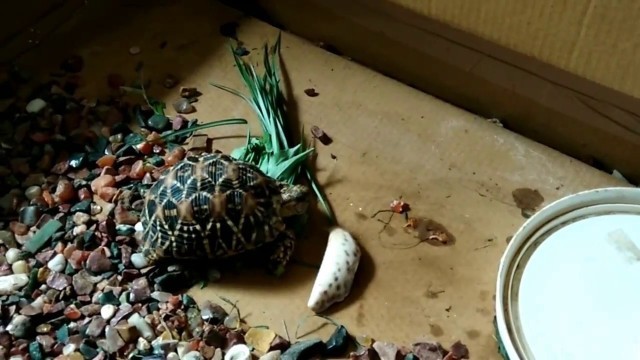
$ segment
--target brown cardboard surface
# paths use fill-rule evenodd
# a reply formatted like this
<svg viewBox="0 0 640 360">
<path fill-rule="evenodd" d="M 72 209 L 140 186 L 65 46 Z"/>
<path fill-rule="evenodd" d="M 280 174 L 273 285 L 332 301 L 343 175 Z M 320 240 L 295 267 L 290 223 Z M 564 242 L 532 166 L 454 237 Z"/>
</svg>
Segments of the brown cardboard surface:
<svg viewBox="0 0 640 360">
<path fill-rule="evenodd" d="M 430 17 L 522 53 L 536 58 L 601 84 L 640 98 L 640 71 L 636 65 L 640 50 L 640 26 L 637 21 L 640 11 L 640 3 L 632 0 L 612 1 L 579 0 L 569 1 L 540 0 L 534 1 L 516 1 L 500 0 L 476 1 L 460 1 L 437 0 L 432 1 L 410 0 L 387 0 L 421 15 Z"/>
<path fill-rule="evenodd" d="M 443 102 L 285 33 L 282 54 L 288 91 L 296 103 L 289 111 L 308 129 L 313 125 L 321 126 L 335 141 L 327 147 L 317 143 L 317 173 L 341 224 L 359 241 L 364 253 L 351 297 L 328 314 L 355 334 L 366 334 L 380 340 L 409 344 L 416 340 L 435 339 L 447 346 L 459 339 L 469 346 L 473 359 L 499 359 L 493 337 L 493 299 L 498 261 L 506 244 L 506 240 L 524 221 L 510 194 L 514 189 L 524 187 L 539 189 L 546 203 L 583 189 L 624 184 L 612 177 Z M 158 84 L 167 71 L 179 76 L 182 86 L 195 86 L 203 92 L 193 116 L 203 121 L 246 116 L 257 134 L 259 127 L 247 103 L 208 85 L 211 80 L 243 89 L 224 39 L 218 35 L 218 26 L 233 19 L 240 22 L 239 36 L 249 50 L 261 46 L 265 41 L 275 39 L 277 30 L 259 21 L 247 19 L 215 3 L 201 0 L 174 3 L 144 9 L 93 3 L 82 15 L 61 29 L 58 34 L 26 56 L 22 64 L 37 66 L 43 75 L 56 68 L 59 61 L 71 51 L 85 56 L 82 93 L 92 96 L 106 93 L 106 73 L 119 72 L 133 82 L 135 64 L 144 61 L 144 74 L 153 80 L 149 93 L 170 103 L 178 97 L 177 90 L 166 91 Z M 223 282 L 190 290 L 196 300 L 220 301 L 218 295 L 237 301 L 243 315 L 252 325 L 269 325 L 284 335 L 284 322 L 293 338 L 298 321 L 311 313 L 305 307 L 316 274 L 313 269 L 293 264 L 282 280 L 269 277 L 258 271 L 223 275 Z M 396 215 L 387 230 L 380 233 L 383 225 L 369 216 L 400 196 L 412 205 L 412 215 L 431 218 L 443 224 L 457 239 L 451 247 L 435 247 L 424 243 L 408 249 L 397 248 L 414 244 L 415 239 L 403 232 L 404 221 Z M 306 236 L 299 243 L 296 258 L 313 264 L 321 261 L 327 236 L 327 225 L 315 210 Z M 234 126 L 209 131 L 211 136 L 237 136 L 214 141 L 217 148 L 227 151 L 244 142 L 245 127 Z M 325 321 L 309 320 L 298 332 L 298 336 L 327 336 L 333 329 L 329 326 L 310 332 Z M 137 56 L 128 55 L 128 47 L 138 45 L 143 51 Z M 320 96 L 306 97 L 304 90 L 313 87 Z M 112 19 L 119 14 L 124 23 L 114 28 Z M 159 43 L 167 41 L 167 48 L 161 51 Z"/>
<path fill-rule="evenodd" d="M 25 0 L 12 4 L 10 11 L 3 12 L 0 16 L 0 63 L 7 64 L 20 55 L 26 52 L 47 38 L 49 33 L 78 13 L 84 6 L 85 0 L 56 0 L 44 2 L 35 0 Z"/>
<path fill-rule="evenodd" d="M 252 10 L 262 8 L 258 13 L 276 24 L 312 41 L 328 44 L 336 51 L 352 58 L 356 61 L 451 103 L 483 116 L 499 118 L 508 128 L 571 156 L 609 171 L 617 169 L 636 184 L 640 179 L 640 162 L 628 156 L 640 143 L 640 100 L 629 95 L 601 85 L 536 59 L 404 8 L 385 0 L 355 0 L 347 2 L 335 0 L 311 1 L 302 2 L 286 0 L 244 0 L 230 3 Z"/>
<path fill-rule="evenodd" d="M 636 20 L 640 12 L 640 4 L 632 0 L 609 2 L 589 0 L 564 1 L 542 0 L 527 3 L 515 1 L 493 0 L 478 2 L 438 0 L 432 1 L 410 0 L 384 0 L 390 4 L 406 9 L 420 16 L 432 18 L 523 54 L 528 55 L 603 85 L 640 98 L 640 71 L 635 64 L 635 59 L 640 51 L 640 27 Z M 77 15 L 74 11 L 82 7 L 84 2 L 76 0 L 70 1 L 51 1 L 45 6 L 36 1 L 28 0 L 14 4 L 13 10 L 0 15 L 0 42 L 10 48 L 2 51 L 16 53 L 42 39 L 57 23 L 46 20 L 57 12 L 64 13 L 67 17 Z M 25 42 L 23 38 L 14 43 L 4 43 L 4 41 L 20 32 L 29 34 Z M 153 2 L 137 0 L 120 0 L 126 5 L 147 6 Z"/>
</svg>

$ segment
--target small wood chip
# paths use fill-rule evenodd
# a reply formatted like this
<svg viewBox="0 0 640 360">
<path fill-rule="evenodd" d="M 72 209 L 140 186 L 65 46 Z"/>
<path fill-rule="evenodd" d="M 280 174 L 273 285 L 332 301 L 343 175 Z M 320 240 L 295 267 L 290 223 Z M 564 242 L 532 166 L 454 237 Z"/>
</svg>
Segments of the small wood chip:
<svg viewBox="0 0 640 360">
<path fill-rule="evenodd" d="M 310 97 L 315 97 L 319 96 L 319 93 L 313 88 L 309 88 L 304 90 L 305 94 Z"/>
<path fill-rule="evenodd" d="M 332 139 L 326 134 L 326 132 L 319 127 L 314 125 L 315 126 L 312 126 L 310 130 L 313 137 L 317 139 L 324 145 L 328 145 L 332 143 Z"/>
</svg>

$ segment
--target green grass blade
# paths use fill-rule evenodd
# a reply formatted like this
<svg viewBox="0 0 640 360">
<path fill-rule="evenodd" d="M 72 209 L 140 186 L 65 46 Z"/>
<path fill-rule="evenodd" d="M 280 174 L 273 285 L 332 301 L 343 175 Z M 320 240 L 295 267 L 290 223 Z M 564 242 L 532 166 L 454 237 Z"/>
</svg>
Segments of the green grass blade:
<svg viewBox="0 0 640 360">
<path fill-rule="evenodd" d="M 274 169 L 273 174 L 278 178 L 286 178 L 292 176 L 294 173 L 294 171 L 299 171 L 300 165 L 313 150 L 314 149 L 310 149 L 304 152 L 288 158 L 285 160 L 279 163 L 276 169 Z M 293 183 L 293 179 L 291 179 L 287 182 Z M 287 176 L 283 175 L 287 174 Z"/>
<path fill-rule="evenodd" d="M 336 225 L 337 223 L 335 216 L 329 201 L 326 197 L 323 191 L 321 190 L 316 178 L 315 177 L 308 168 L 306 165 L 304 168 L 308 179 L 311 184 L 311 186 L 317 196 L 320 203 L 324 209 L 325 213 L 329 220 L 332 225 Z"/>
<path fill-rule="evenodd" d="M 209 84 L 220 89 L 228 92 L 243 99 L 248 102 L 251 103 L 250 99 L 236 90 L 223 85 L 211 82 Z"/>
<path fill-rule="evenodd" d="M 211 122 L 172 132 L 168 134 L 162 135 L 161 138 L 166 141 L 174 137 L 180 136 L 202 130 L 219 126 L 234 125 L 244 124 L 248 124 L 248 121 L 246 119 L 238 118 L 231 118 L 233 119 L 228 119 Z"/>
<path fill-rule="evenodd" d="M 323 193 L 317 181 L 305 163 L 309 156 L 315 149 L 309 147 L 304 143 L 304 135 L 300 144 L 290 147 L 285 129 L 286 99 L 280 87 L 280 64 L 281 34 L 279 33 L 274 45 L 270 48 L 268 44 L 264 44 L 262 58 L 265 73 L 259 76 L 253 65 L 236 54 L 231 45 L 231 52 L 236 66 L 243 82 L 248 91 L 248 95 L 242 95 L 240 92 L 218 84 L 210 84 L 218 88 L 232 93 L 244 99 L 254 110 L 258 118 L 263 133 L 261 139 L 251 138 L 248 133 L 245 145 L 234 150 L 233 156 L 256 165 L 268 175 L 282 181 L 292 184 L 303 170 L 330 221 L 335 224 L 335 216 L 327 198 Z"/>
</svg>

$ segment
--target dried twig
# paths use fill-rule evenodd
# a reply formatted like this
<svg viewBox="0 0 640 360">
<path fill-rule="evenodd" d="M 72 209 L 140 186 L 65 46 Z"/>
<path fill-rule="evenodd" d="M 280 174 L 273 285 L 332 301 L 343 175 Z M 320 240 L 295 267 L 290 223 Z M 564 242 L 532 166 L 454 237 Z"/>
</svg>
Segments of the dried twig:
<svg viewBox="0 0 640 360">
<path fill-rule="evenodd" d="M 490 244 L 486 244 L 482 246 L 475 248 L 474 251 L 480 250 L 491 246 L 495 244 L 493 243 L 488 243 Z"/>
<path fill-rule="evenodd" d="M 287 336 L 287 341 L 291 342 L 290 336 L 288 330 L 288 328 L 284 319 L 282 321 L 286 336 Z"/>
<path fill-rule="evenodd" d="M 218 296 L 221 300 L 232 306 L 232 308 L 230 311 L 231 313 L 234 309 L 236 310 L 239 322 L 243 321 L 240 313 L 239 307 L 236 305 L 238 301 L 234 302 L 227 298 L 222 296 Z"/>
</svg>

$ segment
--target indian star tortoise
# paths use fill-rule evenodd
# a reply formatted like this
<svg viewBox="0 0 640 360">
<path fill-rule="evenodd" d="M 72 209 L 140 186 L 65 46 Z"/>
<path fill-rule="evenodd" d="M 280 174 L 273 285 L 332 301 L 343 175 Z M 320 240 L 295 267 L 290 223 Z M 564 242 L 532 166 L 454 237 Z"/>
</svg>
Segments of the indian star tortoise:
<svg viewBox="0 0 640 360">
<path fill-rule="evenodd" d="M 292 230 L 285 227 L 284 218 L 305 213 L 308 209 L 310 189 L 303 185 L 290 185 L 269 177 L 253 164 L 237 161 L 228 155 L 218 152 L 199 156 L 188 156 L 168 170 L 152 185 L 146 194 L 140 220 L 143 228 L 141 248 L 132 257 L 132 261 L 137 268 L 154 265 L 158 260 L 169 258 L 176 259 L 221 259 L 269 244 L 273 245 L 267 264 L 270 272 L 280 276 L 294 251 L 295 236 Z"/>
</svg>

